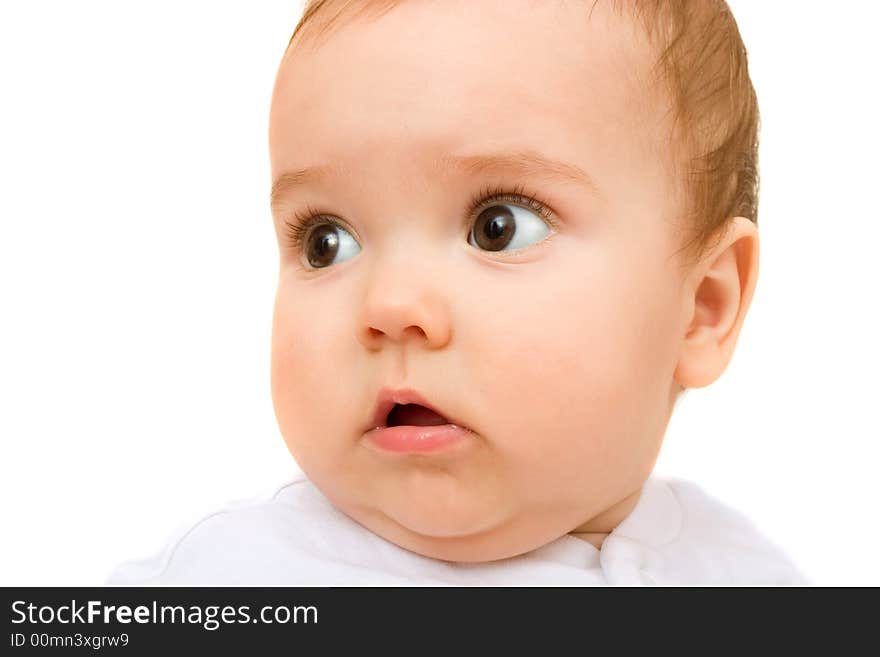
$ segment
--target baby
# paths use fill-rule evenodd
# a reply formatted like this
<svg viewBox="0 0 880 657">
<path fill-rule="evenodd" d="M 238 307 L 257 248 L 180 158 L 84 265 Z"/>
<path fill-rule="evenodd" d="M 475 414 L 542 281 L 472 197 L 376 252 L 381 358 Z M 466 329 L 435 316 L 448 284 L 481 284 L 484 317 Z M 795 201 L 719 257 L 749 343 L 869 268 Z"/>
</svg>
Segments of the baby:
<svg viewBox="0 0 880 657">
<path fill-rule="evenodd" d="M 349 585 L 356 584 L 807 584 L 799 570 L 744 517 L 688 482 L 651 476 L 671 414 L 681 391 L 714 383 L 728 365 L 752 298 L 758 274 L 757 187 L 758 108 L 737 26 L 724 0 L 567 1 L 485 0 L 310 0 L 280 64 L 272 101 L 269 130 L 273 214 L 281 258 L 272 336 L 271 393 L 280 430 L 303 475 L 271 496 L 214 513 L 174 538 L 159 556 L 118 566 L 108 583 Z"/>
</svg>

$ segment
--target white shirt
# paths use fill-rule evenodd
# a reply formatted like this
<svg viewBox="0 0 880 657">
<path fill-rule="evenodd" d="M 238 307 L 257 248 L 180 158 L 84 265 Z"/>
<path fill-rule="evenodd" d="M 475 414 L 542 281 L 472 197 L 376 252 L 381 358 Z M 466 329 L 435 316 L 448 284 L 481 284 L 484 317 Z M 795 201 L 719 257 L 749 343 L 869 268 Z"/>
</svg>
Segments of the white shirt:
<svg viewBox="0 0 880 657">
<path fill-rule="evenodd" d="M 713 499 L 693 483 L 676 479 L 649 478 L 632 513 L 606 537 L 600 550 L 584 540 L 566 535 L 528 553 L 493 562 L 463 563 L 440 561 L 411 552 L 383 539 L 336 509 L 312 482 L 302 474 L 267 498 L 233 504 L 180 531 L 159 554 L 145 560 L 121 564 L 110 574 L 106 584 L 137 585 L 190 585 L 443 586 L 489 586 L 688 585 L 806 585 L 811 584 L 778 548 L 765 539 L 745 516 Z"/>
</svg>

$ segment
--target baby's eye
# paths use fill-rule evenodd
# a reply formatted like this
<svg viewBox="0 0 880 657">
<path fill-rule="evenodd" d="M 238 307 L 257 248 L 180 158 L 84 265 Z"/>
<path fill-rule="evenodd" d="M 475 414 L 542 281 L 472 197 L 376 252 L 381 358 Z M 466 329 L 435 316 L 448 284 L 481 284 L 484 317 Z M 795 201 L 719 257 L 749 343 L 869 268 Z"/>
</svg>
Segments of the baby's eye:
<svg viewBox="0 0 880 657">
<path fill-rule="evenodd" d="M 511 204 L 495 203 L 482 211 L 477 217 L 469 237 L 469 243 L 489 251 L 503 251 L 509 246 L 511 251 L 524 248 L 541 240 L 551 232 L 546 222 L 537 216 L 533 211 Z"/>
<path fill-rule="evenodd" d="M 519 250 L 538 242 L 552 232 L 549 226 L 554 226 L 553 212 L 543 203 L 532 197 L 518 193 L 508 194 L 499 189 L 494 193 L 487 189 L 484 193 L 475 197 L 465 216 L 469 218 L 475 216 L 468 237 L 469 244 L 491 252 Z M 339 220 L 310 208 L 305 215 L 297 215 L 294 223 L 287 223 L 290 244 L 294 251 L 302 255 L 313 269 L 322 269 L 355 256 L 361 251 L 357 241 Z"/>
<path fill-rule="evenodd" d="M 352 235 L 341 225 L 334 221 L 324 221 L 319 223 L 313 218 L 308 224 L 314 224 L 314 228 L 310 231 L 308 225 L 293 229 L 294 232 L 300 231 L 293 238 L 298 248 L 302 247 L 310 266 L 314 268 L 324 268 L 357 255 L 360 251 L 360 247 Z"/>
</svg>

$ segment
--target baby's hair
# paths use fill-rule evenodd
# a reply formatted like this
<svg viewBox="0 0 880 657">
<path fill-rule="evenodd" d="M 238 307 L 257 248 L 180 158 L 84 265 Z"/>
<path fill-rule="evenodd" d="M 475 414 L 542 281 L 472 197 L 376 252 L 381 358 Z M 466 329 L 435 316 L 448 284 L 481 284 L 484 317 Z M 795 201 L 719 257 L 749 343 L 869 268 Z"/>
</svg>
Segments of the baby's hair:
<svg viewBox="0 0 880 657">
<path fill-rule="evenodd" d="M 640 22 L 658 56 L 650 71 L 648 82 L 654 91 L 665 95 L 672 117 L 668 144 L 672 146 L 669 161 L 675 181 L 683 190 L 684 206 L 681 210 L 685 235 L 680 253 L 684 254 L 683 263 L 686 268 L 698 260 L 722 238 L 731 218 L 742 215 L 757 224 L 759 179 L 758 164 L 758 140 L 760 120 L 757 98 L 748 71 L 747 53 L 734 18 L 725 0 L 593 0 L 590 12 L 601 1 L 609 1 L 619 15 L 629 8 L 632 19 Z M 319 22 L 315 17 L 321 15 L 316 38 L 327 33 L 340 17 L 357 18 L 368 14 L 378 18 L 404 0 L 305 0 L 304 12 L 291 37 L 288 48 L 308 24 Z"/>
</svg>

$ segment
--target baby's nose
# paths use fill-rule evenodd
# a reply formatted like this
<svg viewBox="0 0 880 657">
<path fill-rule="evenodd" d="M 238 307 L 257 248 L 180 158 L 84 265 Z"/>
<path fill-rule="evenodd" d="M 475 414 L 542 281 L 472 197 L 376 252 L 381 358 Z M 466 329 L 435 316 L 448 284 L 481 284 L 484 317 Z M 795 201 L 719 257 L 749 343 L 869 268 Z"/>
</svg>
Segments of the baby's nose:
<svg viewBox="0 0 880 657">
<path fill-rule="evenodd" d="M 403 271 L 397 280 L 382 279 L 374 282 L 367 290 L 361 305 L 358 331 L 360 341 L 369 348 L 374 349 L 385 339 L 397 342 L 424 341 L 432 348 L 441 348 L 449 342 L 452 331 L 449 304 L 440 286 L 419 276 L 407 277 Z"/>
</svg>

